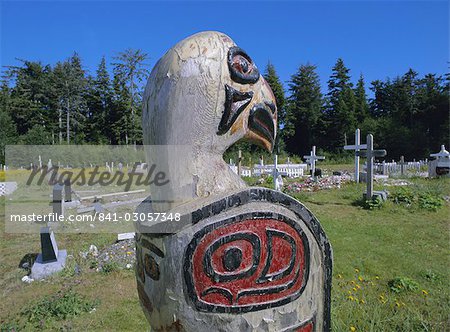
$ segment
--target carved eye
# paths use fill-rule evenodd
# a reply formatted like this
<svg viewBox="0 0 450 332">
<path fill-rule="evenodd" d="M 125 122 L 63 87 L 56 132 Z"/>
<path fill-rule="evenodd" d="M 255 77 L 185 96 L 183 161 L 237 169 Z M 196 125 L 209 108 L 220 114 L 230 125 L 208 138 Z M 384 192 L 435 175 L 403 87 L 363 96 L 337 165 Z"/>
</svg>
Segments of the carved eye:
<svg viewBox="0 0 450 332">
<path fill-rule="evenodd" d="M 228 58 L 228 64 L 231 78 L 236 82 L 243 84 L 252 84 L 257 82 L 260 76 L 259 70 L 253 62 L 251 58 L 245 53 L 245 51 L 238 47 L 233 47 L 229 49 Z"/>
<path fill-rule="evenodd" d="M 251 71 L 251 64 L 246 58 L 241 55 L 238 55 L 234 57 L 233 62 L 233 67 L 238 71 L 243 74 L 247 74 L 249 72 L 249 68 Z"/>
</svg>

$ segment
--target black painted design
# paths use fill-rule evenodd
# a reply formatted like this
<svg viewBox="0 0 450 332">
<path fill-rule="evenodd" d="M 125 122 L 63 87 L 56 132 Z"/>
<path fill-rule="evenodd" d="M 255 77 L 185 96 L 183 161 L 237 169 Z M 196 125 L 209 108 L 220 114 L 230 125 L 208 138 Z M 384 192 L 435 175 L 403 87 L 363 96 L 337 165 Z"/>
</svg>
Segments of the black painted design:
<svg viewBox="0 0 450 332">
<path fill-rule="evenodd" d="M 238 47 L 230 47 L 228 54 L 228 65 L 230 73 L 232 80 L 238 83 L 245 84 L 252 84 L 257 82 L 260 78 L 260 74 L 258 69 L 251 58 L 247 54 L 244 50 Z"/>
<path fill-rule="evenodd" d="M 144 259 L 144 265 L 145 273 L 151 278 L 156 281 L 160 279 L 160 271 L 159 266 L 155 259 L 150 255 L 149 254 L 145 254 Z"/>
<path fill-rule="evenodd" d="M 309 210 L 301 203 L 289 196 L 280 192 L 265 188 L 255 187 L 248 188 L 212 203 L 205 208 L 196 210 L 189 214 L 181 216 L 181 222 L 174 223 L 171 227 L 173 233 L 167 234 L 152 233 L 151 231 L 145 232 L 147 236 L 165 236 L 173 234 L 180 230 L 181 226 L 176 225 L 185 225 L 188 221 L 194 225 L 203 220 L 212 216 L 212 210 L 215 215 L 225 212 L 252 202 L 266 202 L 285 207 L 295 213 L 298 218 L 302 220 L 313 235 L 323 255 L 323 263 L 325 268 L 324 275 L 324 298 L 323 331 L 331 331 L 331 292 L 332 270 L 332 249 L 326 235 L 319 222 Z M 255 213 L 256 218 L 259 214 Z"/>
<path fill-rule="evenodd" d="M 139 280 L 140 279 L 144 284 L 145 282 L 145 275 L 143 265 L 142 254 L 142 250 L 141 252 L 140 248 L 136 248 L 136 274 Z"/>
<path fill-rule="evenodd" d="M 226 271 L 230 272 L 234 271 L 241 265 L 242 261 L 242 257 L 243 255 L 241 249 L 234 247 L 229 249 L 224 253 L 223 260 L 223 266 Z"/>
<path fill-rule="evenodd" d="M 165 256 L 162 250 L 160 249 L 155 245 L 147 240 L 143 238 L 140 240 L 140 244 L 145 248 L 151 251 L 157 255 L 158 256 L 162 258 Z"/>
<path fill-rule="evenodd" d="M 240 214 L 207 226 L 195 234 L 192 240 L 187 247 L 184 259 L 184 266 L 185 292 L 188 298 L 197 310 L 205 312 L 214 312 L 238 314 L 276 307 L 289 303 L 297 299 L 303 292 L 306 286 L 309 276 L 310 258 L 309 241 L 297 222 L 281 214 L 268 212 L 250 213 Z M 303 242 L 304 248 L 304 267 L 302 285 L 298 291 L 284 298 L 271 302 L 260 303 L 240 306 L 235 305 L 227 307 L 209 304 L 199 299 L 196 293 L 193 277 L 193 263 L 192 261 L 195 250 L 206 234 L 217 228 L 249 219 L 271 219 L 286 223 L 292 227 L 300 236 Z M 223 282 L 236 280 L 250 276 L 255 272 L 258 267 L 260 256 L 260 240 L 254 233 L 237 233 L 225 236 L 217 240 L 209 247 L 205 253 L 203 263 L 204 271 L 210 278 L 216 282 Z M 224 244 L 241 239 L 246 240 L 252 244 L 253 248 L 253 259 L 252 266 L 248 269 L 237 274 L 220 274 L 214 271 L 211 262 L 211 258 L 214 251 Z M 230 304 L 234 304 L 242 297 L 250 295 L 255 295 L 274 294 L 292 288 L 296 283 L 300 275 L 300 267 L 298 267 L 294 278 L 285 284 L 272 287 L 259 288 L 239 291 L 233 303 L 233 296 L 228 290 L 218 287 L 211 287 L 203 291 L 201 295 L 216 293 L 226 296 L 230 300 Z M 268 230 L 269 237 L 280 236 L 291 244 L 291 249 L 295 250 L 291 243 L 292 238 L 287 234 L 273 230 Z M 267 273 L 266 266 L 270 263 L 267 258 L 264 272 L 259 279 L 264 278 Z M 280 275 L 286 272 L 281 270 Z M 292 271 L 290 264 L 288 268 Z"/>
<path fill-rule="evenodd" d="M 226 197 L 211 204 L 216 207 L 215 210 L 217 214 L 230 210 L 232 208 L 244 205 L 253 202 L 267 202 L 283 206 L 292 211 L 301 219 L 312 233 L 323 254 L 323 263 L 325 267 L 324 276 L 324 301 L 323 332 L 331 331 L 331 293 L 332 271 L 332 249 L 326 235 L 319 222 L 311 212 L 301 203 L 284 193 L 265 188 L 253 187 L 244 190 L 240 192 Z M 212 216 L 209 214 L 203 214 L 200 209 L 185 217 L 192 220 L 192 224 L 196 224 L 202 220 Z M 223 206 L 226 208 L 221 209 Z"/>
<path fill-rule="evenodd" d="M 248 105 L 253 97 L 253 91 L 245 92 L 241 92 L 235 89 L 228 85 L 225 85 L 225 92 L 226 94 L 225 99 L 224 110 L 218 129 L 217 134 L 222 135 L 226 133 L 230 128 L 242 112 Z"/>
<path fill-rule="evenodd" d="M 265 266 L 260 277 L 258 278 L 257 283 L 264 283 L 271 280 L 277 280 L 282 278 L 291 273 L 293 269 L 295 264 L 296 254 L 296 245 L 294 239 L 289 235 L 285 233 L 275 230 L 270 230 L 270 229 L 266 231 L 268 239 L 268 254 Z M 273 253 L 271 243 L 273 236 L 277 236 L 282 238 L 289 243 L 291 247 L 291 251 L 290 260 L 288 267 L 282 271 L 272 274 L 267 274 L 271 264 Z"/>
<path fill-rule="evenodd" d="M 205 270 L 205 274 L 216 282 L 223 282 L 241 279 L 253 275 L 257 268 L 258 268 L 261 250 L 261 246 L 259 238 L 255 234 L 247 233 L 236 233 L 238 234 L 233 234 L 220 238 L 213 243 L 208 249 L 205 253 L 204 258 L 203 265 Z M 211 259 L 214 252 L 219 248 L 225 244 L 231 242 L 238 240 L 245 240 L 251 244 L 253 248 L 252 263 L 251 267 L 248 269 L 236 274 L 221 274 L 215 271 L 212 265 Z M 205 234 L 201 230 L 202 236 Z"/>
<path fill-rule="evenodd" d="M 214 293 L 218 293 L 224 296 L 229 300 L 230 304 L 232 304 L 233 300 L 233 296 L 231 292 L 226 289 L 221 288 L 217 287 L 211 287 L 202 292 L 201 295 L 203 296 Z"/>
</svg>

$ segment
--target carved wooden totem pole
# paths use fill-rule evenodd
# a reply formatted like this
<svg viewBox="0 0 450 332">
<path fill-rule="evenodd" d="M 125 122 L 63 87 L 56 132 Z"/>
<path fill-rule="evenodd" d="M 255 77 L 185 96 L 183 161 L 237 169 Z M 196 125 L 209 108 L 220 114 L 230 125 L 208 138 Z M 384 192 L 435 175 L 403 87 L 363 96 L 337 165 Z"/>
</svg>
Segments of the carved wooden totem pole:
<svg viewBox="0 0 450 332">
<path fill-rule="evenodd" d="M 146 316 L 154 331 L 330 331 L 330 304 L 332 253 L 329 242 L 317 219 L 298 201 L 280 192 L 263 188 L 248 187 L 228 166 L 223 159 L 223 153 L 238 140 L 250 140 L 272 151 L 276 132 L 277 112 L 273 93 L 249 55 L 224 34 L 217 32 L 202 32 L 189 37 L 175 45 L 156 64 L 150 76 L 144 96 L 143 123 L 144 141 L 146 145 L 159 146 L 158 153 L 148 153 L 149 164 L 154 164 L 166 173 L 169 181 L 163 186 L 151 185 L 151 196 L 140 205 L 137 213 L 155 213 L 168 212 L 179 213 L 179 219 L 137 222 L 137 281 L 139 297 Z"/>
</svg>

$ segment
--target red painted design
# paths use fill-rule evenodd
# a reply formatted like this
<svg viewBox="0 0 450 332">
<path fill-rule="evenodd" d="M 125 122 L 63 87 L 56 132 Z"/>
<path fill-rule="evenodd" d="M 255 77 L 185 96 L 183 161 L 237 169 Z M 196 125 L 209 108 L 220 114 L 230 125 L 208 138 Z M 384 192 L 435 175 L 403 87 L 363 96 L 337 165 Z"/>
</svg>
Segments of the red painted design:
<svg viewBox="0 0 450 332">
<path fill-rule="evenodd" d="M 309 261 L 307 242 L 305 250 L 305 237 L 296 229 L 287 223 L 279 220 L 271 219 L 249 219 L 218 227 L 205 234 L 194 250 L 192 257 L 192 278 L 196 296 L 203 304 L 224 307 L 238 307 L 276 302 L 294 295 L 299 295 L 306 282 Z"/>
<path fill-rule="evenodd" d="M 303 326 L 298 328 L 298 329 L 295 330 L 295 332 L 312 332 L 314 327 L 312 322 L 310 322 Z"/>
</svg>

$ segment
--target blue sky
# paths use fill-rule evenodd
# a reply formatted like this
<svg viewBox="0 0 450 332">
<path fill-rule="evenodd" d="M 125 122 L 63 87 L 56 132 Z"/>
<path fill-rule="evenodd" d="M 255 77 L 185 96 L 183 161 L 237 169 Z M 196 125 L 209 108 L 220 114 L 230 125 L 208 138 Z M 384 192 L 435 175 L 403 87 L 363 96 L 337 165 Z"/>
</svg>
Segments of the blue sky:
<svg viewBox="0 0 450 332">
<path fill-rule="evenodd" d="M 125 2 L 119 1 L 7 1 L 1 0 L 1 62 L 2 66 L 20 64 L 15 58 L 40 61 L 53 64 L 68 57 L 75 51 L 79 53 L 87 70 L 93 74 L 103 54 L 110 63 L 115 54 L 128 48 L 139 48 L 150 55 L 149 65 L 153 65 L 174 44 L 185 37 L 201 30 L 218 30 L 226 33 L 251 56 L 260 68 L 264 68 L 269 60 L 274 64 L 284 84 L 300 65 L 309 62 L 316 65 L 324 88 L 337 57 L 342 57 L 351 72 L 353 82 L 363 73 L 367 82 L 403 74 L 411 67 L 421 74 L 432 73 L 443 74 L 448 71 L 449 51 L 449 6 L 447 1 L 258 1 L 243 2 L 235 1 L 221 2 L 217 1 L 185 2 L 168 1 L 164 2 L 150 1 Z"/>
</svg>

